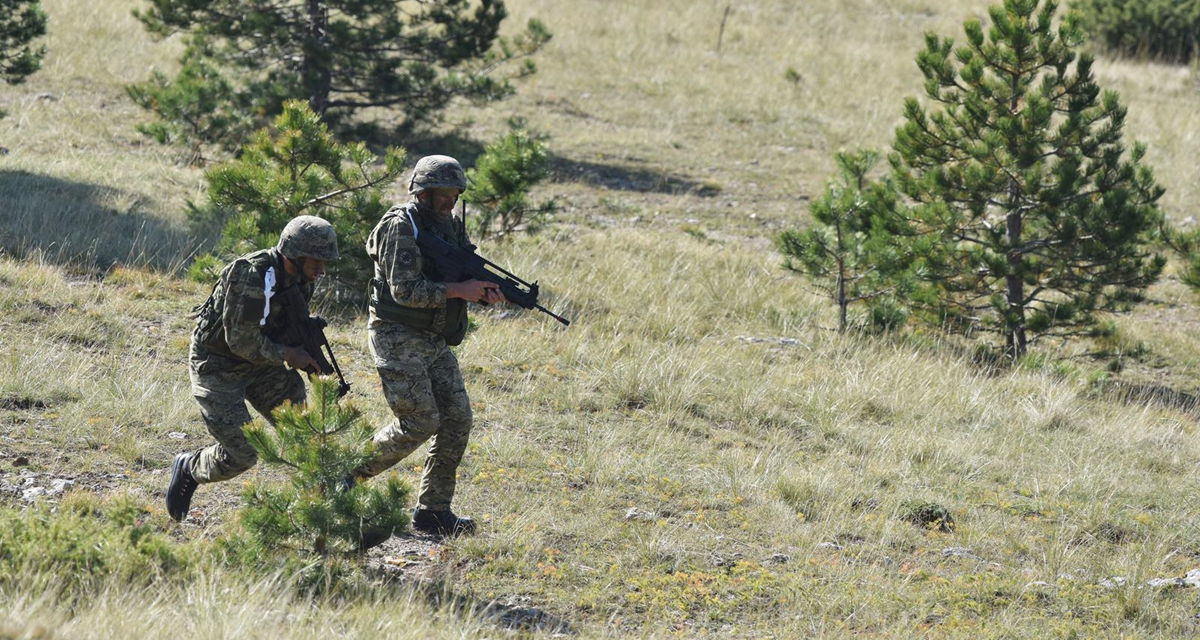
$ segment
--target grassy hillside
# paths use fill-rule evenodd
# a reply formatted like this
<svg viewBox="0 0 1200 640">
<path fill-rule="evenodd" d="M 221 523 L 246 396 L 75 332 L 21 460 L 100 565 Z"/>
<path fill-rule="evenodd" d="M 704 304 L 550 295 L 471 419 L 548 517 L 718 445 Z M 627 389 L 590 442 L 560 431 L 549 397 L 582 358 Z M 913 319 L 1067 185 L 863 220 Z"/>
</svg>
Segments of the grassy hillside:
<svg viewBox="0 0 1200 640">
<path fill-rule="evenodd" d="M 130 576 L 114 569 L 133 565 L 115 541 L 85 599 L 71 598 L 75 574 L 0 536 L 0 637 L 495 637 L 497 616 L 467 615 L 451 602 L 537 607 L 583 636 L 1172 637 L 1196 632 L 1194 590 L 1144 585 L 1200 568 L 1197 309 L 1185 288 L 1169 278 L 1151 292 L 1152 303 L 1119 320 L 1119 336 L 1103 344 L 1049 346 L 1020 368 L 998 371 L 972 361 L 969 348 L 926 334 L 887 338 L 841 337 L 829 329 L 833 311 L 780 270 L 768 239 L 778 229 L 804 222 L 806 202 L 830 172 L 832 152 L 860 145 L 886 146 L 903 97 L 920 92 L 913 58 L 925 29 L 957 34 L 966 17 L 983 15 L 987 1 L 735 1 L 718 54 L 722 2 L 509 0 L 515 23 L 538 16 L 557 34 L 516 98 L 485 109 L 456 108 L 440 138 L 398 141 L 420 152 L 445 150 L 468 159 L 515 114 L 552 136 L 556 178 L 542 193 L 563 197 L 557 227 L 485 253 L 514 271 L 543 279 L 552 307 L 575 321 L 567 330 L 542 317 L 500 311 L 480 313 L 480 327 L 459 350 L 478 425 L 463 467 L 457 508 L 481 520 L 480 535 L 440 544 L 421 538 L 396 539 L 367 556 L 376 584 L 332 596 L 307 596 L 278 576 L 240 572 L 210 558 L 212 541 L 233 527 L 240 481 L 202 488 L 194 504 L 201 515 L 177 527 L 162 513 L 166 468 L 172 455 L 210 442 L 187 390 L 188 311 L 207 290 L 171 275 L 202 244 L 212 239 L 190 236 L 183 223 L 184 201 L 201 195 L 200 170 L 180 165 L 181 155 L 142 140 L 132 127 L 142 116 L 121 93 L 153 67 L 168 68 L 178 43 L 152 43 L 129 16 L 130 2 L 47 0 L 52 34 L 45 70 L 19 88 L 2 88 L 0 125 L 0 531 L 40 531 L 29 520 L 52 508 L 85 531 L 109 502 L 138 504 L 137 523 L 178 546 L 178 568 Z M 1148 143 L 1167 209 L 1177 221 L 1194 214 L 1199 109 L 1192 71 L 1121 61 L 1100 64 L 1100 79 L 1130 105 L 1130 135 Z M 354 399 L 376 425 L 389 419 L 368 357 L 363 318 L 341 316 L 331 326 L 334 346 L 355 388 Z M 48 488 L 40 510 L 22 514 L 28 488 Z M 415 457 L 397 469 L 416 483 Z M 52 491 L 55 479 L 75 482 L 62 497 Z"/>
</svg>

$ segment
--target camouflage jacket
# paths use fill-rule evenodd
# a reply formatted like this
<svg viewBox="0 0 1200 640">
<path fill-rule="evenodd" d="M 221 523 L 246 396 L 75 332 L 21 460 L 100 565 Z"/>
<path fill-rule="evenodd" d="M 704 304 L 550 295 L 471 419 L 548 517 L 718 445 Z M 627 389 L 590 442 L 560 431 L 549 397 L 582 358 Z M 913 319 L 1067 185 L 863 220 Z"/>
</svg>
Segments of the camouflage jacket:
<svg viewBox="0 0 1200 640">
<path fill-rule="evenodd" d="M 445 279 L 434 263 L 423 256 L 416 242 L 411 219 L 415 219 L 421 233 L 429 232 L 452 244 L 462 246 L 470 243 L 461 220 L 454 218 L 445 222 L 438 222 L 433 214 L 425 212 L 414 201 L 392 207 L 382 218 L 368 238 L 366 248 L 375 265 L 375 287 L 384 287 L 399 306 L 437 311 L 436 327 L 444 326 L 448 303 Z M 372 306 L 371 323 L 381 322 Z"/>
<path fill-rule="evenodd" d="M 293 284 L 284 268 L 283 257 L 275 247 L 244 255 L 226 266 L 222 271 L 211 295 L 201 306 L 197 307 L 197 323 L 192 335 L 193 353 L 202 358 L 211 353 L 230 360 L 230 364 L 284 365 L 284 345 L 278 341 L 286 328 L 286 314 L 276 295 L 281 288 Z M 299 285 L 306 302 L 312 298 L 313 284 L 307 283 Z"/>
</svg>

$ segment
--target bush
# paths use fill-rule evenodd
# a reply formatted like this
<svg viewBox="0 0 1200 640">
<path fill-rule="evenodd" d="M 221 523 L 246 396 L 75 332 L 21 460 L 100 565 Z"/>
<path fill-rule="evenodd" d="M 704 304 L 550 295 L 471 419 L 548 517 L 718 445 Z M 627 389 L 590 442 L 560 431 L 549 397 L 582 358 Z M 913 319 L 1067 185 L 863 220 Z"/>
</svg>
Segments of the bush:
<svg viewBox="0 0 1200 640">
<path fill-rule="evenodd" d="M 46 33 L 47 16 L 38 0 L 0 0 L 0 79 L 8 84 L 20 84 L 27 77 L 39 69 L 46 52 L 45 46 L 32 46 L 30 42 Z M 5 112 L 0 109 L 0 118 L 5 117 Z"/>
<path fill-rule="evenodd" d="M 373 456 L 371 442 L 372 428 L 351 404 L 338 404 L 337 383 L 314 377 L 311 404 L 305 407 L 285 405 L 276 410 L 274 435 L 261 420 L 245 428 L 247 438 L 265 465 L 289 469 L 292 475 L 287 485 L 275 486 L 259 483 L 251 484 L 243 494 L 244 505 L 239 518 L 253 543 L 263 550 L 298 550 L 322 554 L 337 551 L 347 552 L 362 548 L 366 539 L 405 531 L 410 523 L 406 510 L 409 490 L 395 475 L 390 475 L 382 488 L 361 484 L 345 487 L 343 483 L 353 471 Z"/>
<path fill-rule="evenodd" d="M 953 532 L 956 524 L 949 509 L 937 503 L 911 500 L 901 503 L 898 515 L 902 520 L 927 529 L 945 532 Z"/>
<path fill-rule="evenodd" d="M 1150 58 L 1175 62 L 1186 62 L 1196 55 L 1198 38 L 1200 34 L 1200 0 L 1081 0 L 1074 5 L 1082 14 L 1088 29 L 1097 43 L 1105 49 L 1116 54 L 1140 58 Z"/>
<path fill-rule="evenodd" d="M 188 217 L 197 228 L 218 224 L 224 228 L 216 252 L 218 263 L 254 250 L 275 246 L 285 225 L 298 215 L 314 215 L 330 221 L 336 231 L 341 258 L 327 265 L 327 273 L 347 290 L 359 291 L 374 269 L 365 249 L 366 237 L 388 207 L 383 200 L 383 190 L 403 172 L 404 150 L 388 149 L 382 168 L 376 168 L 376 157 L 362 143 L 338 144 L 316 114 L 301 101 L 292 101 L 275 121 L 274 132 L 264 128 L 243 151 L 241 157 L 214 167 L 205 174 L 210 202 L 204 207 L 192 206 Z M 213 259 L 201 257 L 188 273 L 197 278 L 212 273 Z"/>
<path fill-rule="evenodd" d="M 103 502 L 91 494 L 73 494 L 63 501 L 57 513 L 39 507 L 23 511 L 0 510 L 0 580 L 5 581 L 52 575 L 55 582 L 47 586 L 65 597 L 82 597 L 109 578 L 130 585 L 149 584 L 165 576 L 186 577 L 194 562 L 188 548 L 171 542 L 155 525 L 151 511 L 131 497 L 121 495 Z"/>
<path fill-rule="evenodd" d="M 473 219 L 473 233 L 483 240 L 493 233 L 501 237 L 520 229 L 530 232 L 536 231 L 557 208 L 554 199 L 533 205 L 528 198 L 531 188 L 549 175 L 547 148 L 543 141 L 528 131 L 521 122 L 513 124 L 508 134 L 486 148 L 485 152 L 478 160 L 475 167 L 468 172 L 469 188 L 463 197 L 466 202 L 475 206 L 478 213 Z"/>
</svg>

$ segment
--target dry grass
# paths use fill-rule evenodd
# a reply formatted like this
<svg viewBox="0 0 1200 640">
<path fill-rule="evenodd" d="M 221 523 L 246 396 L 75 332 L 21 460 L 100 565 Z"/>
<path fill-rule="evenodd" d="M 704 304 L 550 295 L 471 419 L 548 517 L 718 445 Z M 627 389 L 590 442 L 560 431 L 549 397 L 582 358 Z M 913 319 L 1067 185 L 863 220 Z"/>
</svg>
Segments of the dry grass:
<svg viewBox="0 0 1200 640">
<path fill-rule="evenodd" d="M 821 187 L 836 149 L 888 143 L 904 96 L 920 93 L 913 58 L 925 29 L 956 35 L 964 18 L 983 15 L 984 1 L 844 0 L 735 2 L 719 54 L 714 50 L 724 2 L 511 0 L 514 23 L 542 16 L 557 35 L 515 100 L 449 114 L 467 136 L 486 141 L 514 114 L 551 134 L 558 179 L 543 190 L 566 197 L 564 224 L 538 237 L 484 250 L 517 273 L 540 277 L 555 309 L 575 321 L 568 330 L 533 314 L 481 314 L 481 328 L 458 350 L 478 418 L 456 506 L 482 520 L 482 535 L 448 544 L 442 558 L 451 587 L 480 599 L 524 597 L 593 635 L 1046 637 L 1172 637 L 1195 632 L 1194 597 L 1185 592 L 1136 588 L 1145 578 L 1181 575 L 1200 564 L 1195 390 L 1200 379 L 1192 294 L 1170 279 L 1152 290 L 1152 303 L 1120 323 L 1120 336 L 1107 345 L 1050 346 L 1022 368 L 995 372 L 972 362 L 962 347 L 925 335 L 872 338 L 829 332 L 833 311 L 782 274 L 765 238 L 805 217 L 802 197 Z M 139 115 L 120 90 L 172 56 L 178 44 L 148 42 L 120 2 L 48 0 L 54 37 L 45 71 L 0 98 L 13 114 L 0 127 L 0 236 L 23 260 L 0 259 L 0 456 L 29 455 L 35 472 L 96 478 L 125 472 L 121 486 L 158 504 L 171 454 L 209 441 L 188 393 L 185 363 L 190 309 L 206 290 L 137 265 L 172 269 L 201 241 L 182 230 L 183 201 L 200 193 L 200 173 L 132 132 Z M 48 597 L 4 598 L 6 619 L 80 636 L 158 637 L 175 629 L 218 638 L 246 628 L 260 637 L 365 637 L 415 616 L 390 602 L 313 603 L 277 599 L 269 585 L 213 571 L 192 590 L 123 593 L 115 586 L 91 606 L 70 612 Z M 1195 208 L 1196 84 L 1190 69 L 1104 61 L 1099 76 L 1130 105 L 1130 133 L 1149 144 L 1171 217 L 1182 220 Z M 389 418 L 369 363 L 361 318 L 341 318 L 330 331 L 367 415 L 376 425 Z M 207 519 L 172 531 L 185 538 L 206 538 L 231 517 L 236 485 L 205 487 L 195 502 Z M 914 503 L 947 508 L 956 526 L 944 533 L 909 523 Z M 1096 346 L 1129 354 L 1119 375 L 1081 353 Z M 490 632 L 450 620 L 424 634 L 467 637 Z M 99 278 L 79 278 L 59 263 L 109 266 L 130 263 Z M 1132 586 L 1106 590 L 1099 581 L 1114 575 L 1130 577 Z M 18 473 L 0 462 L 0 481 Z M 165 612 L 139 620 L 127 611 Z"/>
</svg>

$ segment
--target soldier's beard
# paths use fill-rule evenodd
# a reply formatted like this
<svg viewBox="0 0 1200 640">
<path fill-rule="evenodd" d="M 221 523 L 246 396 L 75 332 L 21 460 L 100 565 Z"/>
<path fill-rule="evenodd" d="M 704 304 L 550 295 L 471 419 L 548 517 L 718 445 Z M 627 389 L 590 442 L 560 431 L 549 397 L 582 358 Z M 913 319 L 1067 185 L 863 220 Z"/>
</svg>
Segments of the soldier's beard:
<svg viewBox="0 0 1200 640">
<path fill-rule="evenodd" d="M 438 222 L 443 223 L 451 219 L 453 215 L 454 206 L 457 201 L 452 203 L 443 210 L 436 209 L 432 198 L 417 198 L 418 211 L 423 214 L 435 217 Z"/>
<path fill-rule="evenodd" d="M 310 279 L 307 272 L 306 267 L 307 258 L 303 257 L 295 259 L 295 263 L 298 279 L 304 284 L 314 284 L 323 276 L 319 275 L 314 278 Z"/>
</svg>

